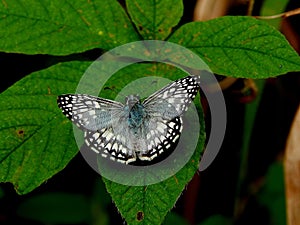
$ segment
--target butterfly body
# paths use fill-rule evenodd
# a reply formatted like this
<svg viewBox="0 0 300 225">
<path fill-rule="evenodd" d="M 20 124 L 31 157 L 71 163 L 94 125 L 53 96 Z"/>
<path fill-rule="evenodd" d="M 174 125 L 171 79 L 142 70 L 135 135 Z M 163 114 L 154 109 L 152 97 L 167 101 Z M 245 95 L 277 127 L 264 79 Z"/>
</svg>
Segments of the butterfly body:
<svg viewBox="0 0 300 225">
<path fill-rule="evenodd" d="M 182 115 L 188 108 L 200 88 L 199 85 L 200 76 L 189 76 L 173 82 L 151 95 L 142 102 L 138 95 L 130 95 L 125 98 L 125 104 L 107 99 L 84 94 L 67 94 L 58 96 L 57 102 L 63 113 L 77 126 L 84 131 L 85 145 L 90 149 L 104 157 L 119 162 L 127 164 L 134 164 L 137 162 L 149 162 L 149 164 L 161 156 L 170 154 L 178 142 L 182 129 Z"/>
<path fill-rule="evenodd" d="M 126 100 L 126 105 L 124 106 L 124 110 L 127 115 L 128 113 L 128 126 L 131 128 L 135 129 L 135 130 L 142 125 L 144 116 L 145 116 L 145 112 L 144 107 L 140 100 L 140 98 L 136 95 L 130 95 L 126 97 L 125 102 Z"/>
</svg>

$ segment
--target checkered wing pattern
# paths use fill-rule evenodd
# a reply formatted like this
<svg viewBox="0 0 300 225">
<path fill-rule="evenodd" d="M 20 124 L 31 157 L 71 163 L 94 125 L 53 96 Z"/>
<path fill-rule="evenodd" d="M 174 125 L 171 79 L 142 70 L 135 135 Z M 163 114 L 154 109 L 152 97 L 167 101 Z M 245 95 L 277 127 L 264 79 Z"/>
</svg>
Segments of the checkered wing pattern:
<svg viewBox="0 0 300 225">
<path fill-rule="evenodd" d="M 200 82 L 200 76 L 187 76 L 187 77 L 177 80 L 171 83 L 160 90 L 156 92 L 147 98 L 143 103 L 146 109 L 147 109 L 147 113 L 153 116 L 159 116 L 165 119 L 169 120 L 175 117 L 180 116 L 186 111 L 198 92 L 200 88 L 199 84 Z"/>
<path fill-rule="evenodd" d="M 179 139 L 182 129 L 182 115 L 188 108 L 197 93 L 199 89 L 198 81 L 199 77 L 193 76 L 189 76 L 173 82 L 150 96 L 142 103 L 138 102 L 143 110 L 143 116 L 138 126 L 133 128 L 129 124 L 129 112 L 125 110 L 126 106 L 118 102 L 110 100 L 82 94 L 73 95 L 69 94 L 58 96 L 57 102 L 63 113 L 76 125 L 84 131 L 85 142 L 86 146 L 95 152 L 106 158 L 126 164 L 130 163 L 135 164 L 136 161 L 146 161 L 150 162 L 159 156 L 169 152 L 173 149 Z"/>
<path fill-rule="evenodd" d="M 57 102 L 59 107 L 62 111 L 64 115 L 74 123 L 78 127 L 83 130 L 97 131 L 106 128 L 111 127 L 116 121 L 120 113 L 122 112 L 124 105 L 118 102 L 110 100 L 84 94 L 67 94 L 58 96 Z"/>
<path fill-rule="evenodd" d="M 57 102 L 63 113 L 70 120 L 77 126 L 84 131 L 85 143 L 87 147 L 104 157 L 108 157 L 113 160 L 128 163 L 135 160 L 136 156 L 132 150 L 126 146 L 128 130 L 122 129 L 126 127 L 126 115 L 123 110 L 124 106 L 122 103 L 85 94 L 66 94 L 58 96 Z"/>
<path fill-rule="evenodd" d="M 198 76 L 189 76 L 173 82 L 148 97 L 143 103 L 146 113 L 145 123 L 147 146 L 147 152 L 143 152 L 139 158 L 150 161 L 160 155 L 170 150 L 168 149 L 173 149 L 181 134 L 183 126 L 182 125 L 182 114 L 186 111 L 200 89 L 199 83 L 200 77 Z"/>
</svg>

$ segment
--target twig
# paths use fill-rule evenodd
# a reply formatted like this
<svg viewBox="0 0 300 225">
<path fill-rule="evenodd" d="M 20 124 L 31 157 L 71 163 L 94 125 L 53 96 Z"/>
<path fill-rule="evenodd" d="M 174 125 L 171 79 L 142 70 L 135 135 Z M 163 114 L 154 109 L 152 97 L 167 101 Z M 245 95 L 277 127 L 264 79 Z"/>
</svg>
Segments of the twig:
<svg viewBox="0 0 300 225">
<path fill-rule="evenodd" d="M 248 8 L 247 11 L 247 15 L 250 16 L 252 15 L 254 5 L 255 1 L 256 0 L 249 0 Z"/>
<path fill-rule="evenodd" d="M 252 16 L 258 19 L 267 19 L 265 20 L 270 19 L 285 18 L 296 15 L 299 15 L 300 13 L 300 8 L 295 9 L 290 11 L 275 15 L 269 16 Z"/>
</svg>

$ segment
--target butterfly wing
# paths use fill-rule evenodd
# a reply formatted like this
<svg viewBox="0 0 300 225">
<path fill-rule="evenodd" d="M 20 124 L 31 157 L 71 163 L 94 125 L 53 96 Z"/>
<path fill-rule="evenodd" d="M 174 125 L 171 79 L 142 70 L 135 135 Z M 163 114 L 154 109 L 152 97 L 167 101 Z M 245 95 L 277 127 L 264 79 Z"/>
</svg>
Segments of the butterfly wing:
<svg viewBox="0 0 300 225">
<path fill-rule="evenodd" d="M 116 133 L 112 127 L 108 128 L 105 128 L 99 131 L 93 132 L 95 131 L 87 131 L 84 133 L 85 141 L 86 146 L 95 152 L 99 154 L 101 154 L 102 157 L 111 159 L 111 160 L 127 164 L 136 161 L 136 153 L 131 148 L 130 150 L 126 144 L 125 138 L 126 135 L 125 131 L 125 136 L 121 135 L 116 135 Z"/>
<path fill-rule="evenodd" d="M 97 153 L 101 154 L 102 157 L 111 159 L 111 160 L 127 164 L 140 165 L 147 165 L 155 163 L 154 159 L 160 156 L 167 157 L 171 152 L 166 150 L 175 146 L 179 138 L 182 128 L 182 120 L 179 116 L 169 121 L 167 121 L 160 118 L 152 119 L 145 119 L 143 125 L 139 129 L 137 133 L 133 134 L 129 127 L 124 124 L 121 118 L 117 125 L 97 131 L 86 131 L 84 135 L 85 137 L 85 144 L 92 150 Z M 159 157 L 159 161 L 161 161 L 163 157 Z M 144 162 L 148 160 L 148 163 Z"/>
<path fill-rule="evenodd" d="M 105 157 L 109 157 L 110 159 L 124 163 L 134 163 L 137 159 L 143 161 L 151 161 L 157 157 L 169 152 L 168 150 L 174 146 L 178 140 L 182 131 L 182 120 L 181 115 L 188 107 L 199 90 L 199 77 L 194 76 L 191 76 L 175 81 L 148 97 L 143 103 L 145 110 L 145 115 L 142 126 L 139 127 L 138 132 L 133 134 L 128 125 L 128 115 L 124 110 L 124 104 L 110 100 L 82 94 L 72 95 L 68 94 L 59 96 L 57 101 L 59 106 L 63 112 L 72 122 L 85 131 L 85 143 L 89 148 Z"/>
<path fill-rule="evenodd" d="M 158 157 L 160 161 L 165 158 L 173 152 L 167 150 L 172 149 L 174 150 L 181 133 L 182 129 L 182 121 L 181 117 L 176 117 L 171 120 L 167 120 L 157 117 L 155 118 L 151 118 L 145 119 L 145 124 L 144 128 L 144 133 L 143 137 L 140 142 L 145 144 L 141 145 L 146 147 L 142 148 L 141 147 L 141 151 L 137 152 L 137 156 L 140 160 L 145 161 L 152 161 Z"/>
<path fill-rule="evenodd" d="M 115 121 L 118 117 L 118 113 L 119 115 L 122 111 L 124 105 L 118 102 L 89 95 L 81 94 L 67 94 L 58 96 L 57 101 L 59 107 L 62 111 L 65 116 L 81 129 L 86 130 L 95 131 L 110 127 Z"/>
<path fill-rule="evenodd" d="M 123 109 L 124 105 L 118 102 L 93 96 L 82 94 L 67 94 L 58 96 L 57 102 L 59 107 L 67 118 L 68 118 L 81 129 L 84 130 L 85 143 L 87 147 L 106 158 L 108 157 L 112 160 L 124 163 L 135 161 L 136 155 L 133 150 L 135 146 L 132 142 L 133 138 L 127 123 L 128 115 Z"/>
<path fill-rule="evenodd" d="M 200 89 L 199 84 L 200 76 L 189 76 L 173 82 L 148 97 L 143 103 L 147 116 L 144 120 L 144 130 L 147 149 L 148 150 L 139 152 L 138 157 L 142 160 L 151 160 L 163 154 L 170 152 L 170 149 L 173 149 L 177 142 L 182 132 L 182 114 L 186 111 Z"/>
<path fill-rule="evenodd" d="M 144 105 L 148 114 L 155 116 L 159 116 L 165 119 L 170 120 L 176 117 L 181 115 L 186 111 L 198 92 L 200 88 L 199 84 L 200 80 L 200 76 L 188 76 L 181 79 L 176 80 L 150 96 L 143 102 L 143 106 Z"/>
</svg>

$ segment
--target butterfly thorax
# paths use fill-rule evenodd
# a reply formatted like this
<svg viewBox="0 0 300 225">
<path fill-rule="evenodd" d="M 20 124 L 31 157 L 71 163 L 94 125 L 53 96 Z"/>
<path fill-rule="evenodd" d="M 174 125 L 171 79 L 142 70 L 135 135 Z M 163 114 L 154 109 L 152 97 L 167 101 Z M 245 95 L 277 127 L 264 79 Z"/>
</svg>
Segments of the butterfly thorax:
<svg viewBox="0 0 300 225">
<path fill-rule="evenodd" d="M 125 98 L 126 103 L 124 109 L 127 114 L 128 112 L 128 125 L 129 127 L 134 129 L 139 127 L 142 125 L 145 112 L 144 107 L 140 100 L 139 96 L 135 95 L 130 95 Z"/>
</svg>

